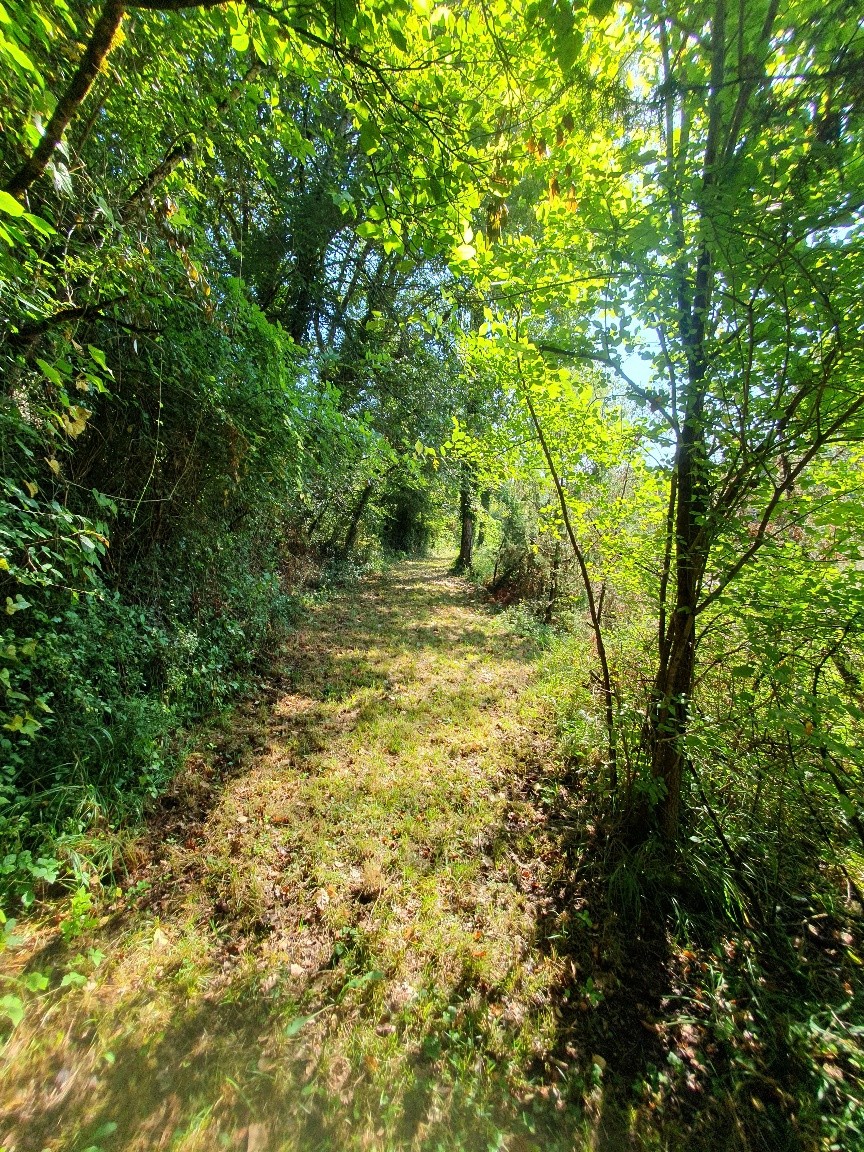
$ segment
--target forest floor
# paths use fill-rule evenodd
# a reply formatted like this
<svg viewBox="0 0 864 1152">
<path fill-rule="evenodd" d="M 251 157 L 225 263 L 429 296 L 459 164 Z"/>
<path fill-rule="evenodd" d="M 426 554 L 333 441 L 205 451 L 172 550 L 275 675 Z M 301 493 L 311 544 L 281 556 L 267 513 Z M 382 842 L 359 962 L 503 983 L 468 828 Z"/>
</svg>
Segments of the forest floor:
<svg viewBox="0 0 864 1152">
<path fill-rule="evenodd" d="M 20 943 L 3 958 L 8 974 L 29 979 L 33 992 L 3 1055 L 0 1075 L 0 1146 L 5 1152 L 240 1149 L 249 1152 L 337 1152 L 342 1149 L 507 1150 L 668 1147 L 652 1128 L 650 1087 L 634 1098 L 634 1083 L 661 1077 L 669 1053 L 653 1021 L 659 1014 L 658 972 L 670 964 L 659 938 L 625 942 L 596 923 L 576 888 L 566 846 L 579 814 L 538 686 L 540 654 L 441 560 L 402 563 L 319 605 L 273 657 L 254 695 L 209 728 L 143 829 L 115 843 L 114 872 L 29 921 Z M 739 1147 L 730 1128 L 710 1146 Z"/>
</svg>

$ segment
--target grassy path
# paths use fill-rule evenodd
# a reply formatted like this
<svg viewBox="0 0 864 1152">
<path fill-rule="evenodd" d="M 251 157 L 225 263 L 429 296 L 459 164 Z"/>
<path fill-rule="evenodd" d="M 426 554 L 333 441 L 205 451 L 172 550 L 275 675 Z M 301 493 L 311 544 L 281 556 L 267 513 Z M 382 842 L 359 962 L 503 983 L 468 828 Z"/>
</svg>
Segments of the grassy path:
<svg viewBox="0 0 864 1152">
<path fill-rule="evenodd" d="M 543 772 L 556 772 L 528 687 L 535 673 L 532 650 L 471 598 L 469 586 L 437 562 L 407 562 L 318 607 L 278 656 L 256 699 L 241 707 L 189 763 L 144 836 L 124 846 L 129 881 L 88 911 L 49 920 L 10 958 L 19 970 L 46 972 L 51 988 L 31 998 L 27 1015 L 6 1048 L 0 1095 L 0 1146 L 8 1152 L 219 1149 L 275 1150 L 569 1148 L 591 1122 L 591 1076 L 596 1083 L 603 1062 L 561 1046 L 556 1005 L 562 984 L 576 979 L 537 926 L 551 904 L 542 862 L 527 844 L 543 834 Z M 574 1076 L 579 1080 L 580 1108 L 572 1107 Z"/>
</svg>

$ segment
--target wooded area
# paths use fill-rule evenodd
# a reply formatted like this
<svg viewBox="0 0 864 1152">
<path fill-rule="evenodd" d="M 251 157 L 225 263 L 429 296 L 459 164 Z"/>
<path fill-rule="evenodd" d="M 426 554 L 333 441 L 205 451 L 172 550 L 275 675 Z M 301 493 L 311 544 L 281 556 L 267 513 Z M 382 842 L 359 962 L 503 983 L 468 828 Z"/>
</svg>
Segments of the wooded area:
<svg viewBox="0 0 864 1152">
<path fill-rule="evenodd" d="M 216 724 L 301 672 L 283 652 L 332 600 L 369 613 L 370 578 L 393 609 L 353 637 L 360 663 L 406 623 L 404 611 L 434 612 L 442 570 L 403 603 L 388 570 L 411 557 L 443 556 L 465 583 L 440 585 L 486 612 L 450 642 L 465 660 L 487 660 L 471 629 L 504 628 L 502 670 L 516 651 L 535 671 L 518 681 L 528 742 L 504 781 L 486 744 L 490 805 L 535 803 L 546 830 L 513 849 L 533 876 L 548 868 L 548 896 L 526 936 L 572 973 L 572 996 L 560 978 L 494 1043 L 457 1008 L 426 1070 L 435 1083 L 497 1085 L 489 1062 L 517 1052 L 505 1085 L 441 1100 L 409 1131 L 379 1104 L 343 1099 L 341 1119 L 270 1136 L 273 1148 L 864 1148 L 864 789 L 864 27 L 852 0 L 634 0 L 219 2 L 212 0 L 2 0 L 0 7 L 0 445 L 0 572 L 6 616 L 0 653 L 0 910 L 11 967 L 0 975 L 0 1030 L 11 1052 L 42 1003 L 80 986 L 42 960 L 14 961 L 28 920 L 79 954 L 136 875 L 135 837 L 152 836 Z M 376 1004 L 388 968 L 371 944 L 333 1004 Z M 447 1003 L 495 1008 L 499 986 L 468 959 Z M 311 913 L 332 929 L 330 970 L 357 951 L 357 922 L 336 921 L 332 894 Z M 219 1109 L 202 1139 L 122 1134 L 104 1147 L 215 1147 Z M 34 1148 L 102 1148 L 83 1119 L 73 1137 L 42 1132 Z M 289 1039 L 318 1017 L 318 1001 L 291 995 Z M 484 689 L 456 659 L 420 681 L 467 677 L 470 708 Z M 351 695 L 336 673 L 301 690 L 323 702 Z M 606 955 L 617 985 L 646 965 L 616 1002 L 598 975 Z M 527 1032 L 530 1014 L 563 1020 L 554 1039 Z M 390 1058 L 358 1042 L 370 1084 Z M 388 891 L 380 860 L 355 893 Z M 1 1126 L 0 1144 L 11 1152 L 31 1146 Z"/>
</svg>

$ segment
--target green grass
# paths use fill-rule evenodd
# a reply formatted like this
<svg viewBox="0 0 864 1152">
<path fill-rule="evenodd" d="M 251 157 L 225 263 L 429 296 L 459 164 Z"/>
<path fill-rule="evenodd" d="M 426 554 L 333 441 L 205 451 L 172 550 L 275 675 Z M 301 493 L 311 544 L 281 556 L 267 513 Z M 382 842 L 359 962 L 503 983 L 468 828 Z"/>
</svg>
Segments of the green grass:
<svg viewBox="0 0 864 1152">
<path fill-rule="evenodd" d="M 561 962 L 539 948 L 535 901 L 526 885 L 512 796 L 537 740 L 538 720 L 525 692 L 535 673 L 534 648 L 469 599 L 469 588 L 440 562 L 403 564 L 316 608 L 307 626 L 279 653 L 259 695 L 204 738 L 145 836 L 127 846 L 129 898 L 96 900 L 102 921 L 68 947 L 58 936 L 52 910 L 10 962 L 51 973 L 53 990 L 36 998 L 6 1047 L 0 1137 L 11 1148 L 214 1148 L 263 1139 L 273 1149 L 502 1148 L 567 1147 L 590 1118 L 549 1081 L 543 1062 L 557 1030 L 552 991 Z M 77 964 L 86 983 L 60 989 L 57 983 L 85 948 L 98 948 L 105 960 Z M 567 1073 L 574 1084 L 591 1075 L 590 1053 Z"/>
<path fill-rule="evenodd" d="M 5 980 L 25 1002 L 26 1014 L 6 1043 L 0 1075 L 0 1145 L 9 1152 L 242 1149 L 275 1152 L 512 1152 L 816 1150 L 857 1150 L 862 1074 L 857 937 L 843 907 L 804 910 L 794 980 L 753 926 L 735 922 L 737 903 L 707 898 L 725 874 L 693 844 L 690 863 L 623 850 L 604 826 L 586 650 L 575 636 L 547 647 L 508 614 L 495 614 L 438 560 L 402 563 L 313 608 L 303 628 L 277 652 L 251 697 L 207 731 L 140 835 L 115 839 L 86 898 L 44 905 L 22 944 L 5 952 Z M 36 971 L 50 977 L 47 990 L 21 983 Z"/>
</svg>

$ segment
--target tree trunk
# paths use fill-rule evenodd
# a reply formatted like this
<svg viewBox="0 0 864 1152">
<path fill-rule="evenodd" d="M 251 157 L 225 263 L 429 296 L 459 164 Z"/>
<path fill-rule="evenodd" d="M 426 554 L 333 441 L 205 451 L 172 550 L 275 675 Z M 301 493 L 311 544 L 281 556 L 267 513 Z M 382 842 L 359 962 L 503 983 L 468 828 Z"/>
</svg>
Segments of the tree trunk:
<svg viewBox="0 0 864 1152">
<path fill-rule="evenodd" d="M 460 549 L 455 568 L 457 572 L 464 572 L 470 570 L 473 560 L 476 519 L 474 507 L 473 490 L 470 477 L 466 472 L 463 477 L 460 493 L 460 510 L 461 526 Z"/>
<path fill-rule="evenodd" d="M 343 546 L 343 554 L 347 557 L 355 546 L 361 520 L 373 492 L 373 484 L 371 480 L 365 486 L 353 511 Z"/>
<path fill-rule="evenodd" d="M 602 626 L 602 593 L 598 606 L 585 554 L 580 547 L 573 528 L 561 478 L 556 468 L 548 443 L 531 398 L 530 390 L 526 385 L 524 394 L 527 407 L 556 491 L 564 524 L 579 570 L 588 605 L 588 609 L 598 657 L 601 667 L 608 749 L 608 761 L 610 790 L 613 800 L 617 798 L 618 788 L 617 747 L 615 724 L 615 698 Z M 524 378 L 519 361 L 519 371 L 524 385 Z"/>
<path fill-rule="evenodd" d="M 667 530 L 671 533 L 674 504 L 674 603 L 666 632 L 660 635 L 658 671 L 654 682 L 648 741 L 652 776 L 665 786 L 659 813 L 660 833 L 669 843 L 677 838 L 680 822 L 685 738 L 695 670 L 695 627 L 702 580 L 708 555 L 710 490 L 704 409 L 708 370 L 706 331 L 714 277 L 712 250 L 704 237 L 696 256 L 691 299 L 683 258 L 683 234 L 678 193 L 674 190 L 669 212 L 680 250 L 675 272 L 678 307 L 678 333 L 687 363 L 686 383 L 682 394 L 682 418 L 677 434 L 674 489 L 670 494 L 670 519 Z M 720 96 L 724 86 L 726 41 L 726 0 L 715 0 L 711 24 L 712 63 L 708 106 L 709 118 L 702 181 L 703 214 L 717 177 L 716 166 L 720 144 L 721 110 Z M 670 103 L 667 132 L 671 171 L 674 167 L 673 136 Z M 669 568 L 665 569 L 663 581 L 664 592 Z"/>
<path fill-rule="evenodd" d="M 481 493 L 480 501 L 481 507 L 484 512 L 488 512 L 490 507 L 491 499 L 491 494 L 487 489 Z M 482 548 L 485 536 L 485 520 L 481 521 L 477 532 L 476 545 L 478 548 Z"/>
<path fill-rule="evenodd" d="M 663 783 L 665 790 L 659 810 L 660 830 L 665 840 L 675 840 L 679 829 L 684 755 L 683 741 L 687 728 L 689 698 L 692 691 L 695 662 L 694 630 L 692 613 L 676 610 L 670 629 L 667 661 L 660 667 L 654 688 L 655 704 L 651 727 L 651 774 Z"/>
<path fill-rule="evenodd" d="M 707 556 L 706 515 L 709 503 L 704 417 L 706 362 L 704 352 L 704 316 L 708 297 L 698 290 L 708 279 L 710 263 L 704 252 L 696 279 L 697 291 L 693 312 L 681 321 L 689 361 L 685 409 L 678 445 L 675 476 L 674 569 L 675 598 L 665 635 L 660 636 L 658 670 L 654 685 L 649 744 L 652 776 L 663 782 L 665 789 L 659 812 L 661 833 L 666 840 L 674 840 L 679 828 L 684 754 L 683 741 L 687 729 L 688 711 L 695 670 L 695 621 Z"/>
<path fill-rule="evenodd" d="M 552 569 L 550 580 L 547 590 L 547 601 L 544 613 L 544 622 L 547 626 L 551 625 L 556 601 L 558 596 L 558 589 L 561 555 L 561 545 L 560 539 L 556 541 Z"/>
<path fill-rule="evenodd" d="M 698 258 L 692 309 L 681 309 L 680 320 L 681 335 L 688 362 L 687 382 L 684 397 L 684 412 L 677 445 L 674 496 L 674 603 L 665 635 L 660 636 L 658 671 L 654 684 L 650 739 L 651 772 L 655 779 L 662 780 L 665 790 L 659 813 L 661 833 L 666 840 L 674 841 L 679 828 L 684 754 L 683 741 L 687 729 L 688 711 L 695 670 L 695 621 L 708 552 L 709 529 L 706 521 L 710 500 L 704 412 L 707 365 L 705 342 L 705 319 L 710 299 L 711 255 L 705 247 Z"/>
</svg>

